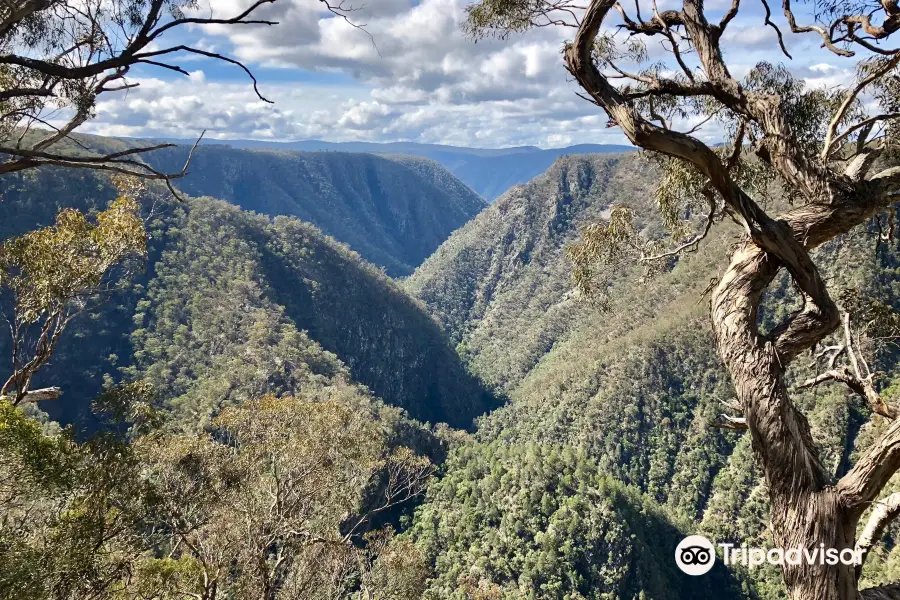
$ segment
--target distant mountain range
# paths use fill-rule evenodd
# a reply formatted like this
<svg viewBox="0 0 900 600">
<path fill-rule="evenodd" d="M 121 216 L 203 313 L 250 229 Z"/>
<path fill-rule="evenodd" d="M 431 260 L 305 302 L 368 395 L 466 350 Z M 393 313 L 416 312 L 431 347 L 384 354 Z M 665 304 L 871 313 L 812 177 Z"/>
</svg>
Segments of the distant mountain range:
<svg viewBox="0 0 900 600">
<path fill-rule="evenodd" d="M 486 200 L 491 202 L 513 186 L 524 183 L 546 171 L 558 157 L 568 155 L 597 154 L 630 152 L 635 150 L 632 146 L 585 144 L 553 149 L 543 149 L 533 146 L 487 149 L 406 142 L 385 143 L 355 142 L 336 143 L 314 140 L 287 142 L 275 142 L 252 140 L 203 140 L 204 144 L 226 145 L 235 148 L 264 148 L 295 151 L 326 151 L 351 153 L 396 154 L 428 158 L 442 165 Z M 158 137 L 159 141 L 181 144 L 193 144 L 195 140 Z"/>
</svg>

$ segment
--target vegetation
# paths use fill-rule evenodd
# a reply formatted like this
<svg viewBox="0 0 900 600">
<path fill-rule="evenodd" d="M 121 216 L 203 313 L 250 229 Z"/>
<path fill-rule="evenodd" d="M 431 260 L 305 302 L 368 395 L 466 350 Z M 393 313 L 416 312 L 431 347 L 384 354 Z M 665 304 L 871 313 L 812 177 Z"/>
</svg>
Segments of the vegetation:
<svg viewBox="0 0 900 600">
<path fill-rule="evenodd" d="M 327 234 L 348 245 L 365 259 L 386 270 L 392 276 L 407 276 L 453 232 L 485 207 L 485 202 L 447 171 L 432 161 L 410 157 L 324 152 L 302 153 L 255 150 L 233 150 L 224 146 L 203 145 L 194 152 L 190 173 L 178 182 L 179 189 L 193 196 L 210 196 L 229 201 L 245 209 L 269 215 L 293 216 L 316 226 Z M 179 168 L 188 158 L 190 146 L 160 149 L 145 158 L 156 170 L 167 171 Z M 107 141 L 88 137 L 87 142 L 102 147 Z"/>
<path fill-rule="evenodd" d="M 148 217 L 148 263 L 131 288 L 115 292 L 109 302 L 71 322 L 48 369 L 34 383 L 61 387 L 66 402 L 44 405 L 51 416 L 69 423 L 86 415 L 90 400 L 102 390 L 104 379 L 149 378 L 160 392 L 161 400 L 190 416 L 190 424 L 206 423 L 222 404 L 255 397 L 268 392 L 292 393 L 313 379 L 337 377 L 362 383 L 390 404 L 408 409 L 414 418 L 464 427 L 496 402 L 465 369 L 431 318 L 380 271 L 362 262 L 359 256 L 307 224 L 288 218 L 271 219 L 241 211 L 223 202 L 201 199 L 180 203 L 152 194 L 144 200 L 142 216 Z M 89 214 L 118 192 L 105 178 L 51 170 L 6 177 L 5 204 L 13 215 L 51 222 L 50 208 L 38 203 L 36 195 L 61 182 L 70 181 L 71 202 Z"/>
<path fill-rule="evenodd" d="M 579 227 L 606 215 L 614 202 L 641 202 L 651 191 L 637 174 L 647 166 L 635 155 L 570 156 L 557 161 L 547 173 L 509 192 L 454 234 L 403 285 L 426 303 L 476 373 L 487 383 L 504 390 L 518 383 L 558 341 L 565 338 L 573 323 L 590 316 L 599 320 L 610 320 L 590 304 L 578 302 L 571 292 L 571 267 L 563 249 L 577 238 Z"/>
<path fill-rule="evenodd" d="M 742 586 L 721 566 L 702 579 L 682 575 L 671 559 L 672 550 L 684 535 L 665 513 L 638 492 L 605 475 L 582 451 L 549 443 L 510 444 L 497 440 L 467 445 L 453 454 L 447 465 L 447 474 L 430 489 L 427 503 L 419 509 L 411 533 L 436 567 L 423 598 L 471 599 L 545 599 L 740 598 Z"/>
<path fill-rule="evenodd" d="M 0 286 L 10 313 L 5 317 L 9 325 L 12 362 L 12 372 L 0 388 L 0 398 L 8 398 L 14 406 L 26 401 L 53 399 L 59 395 L 59 389 L 31 390 L 30 385 L 34 376 L 49 360 L 66 328 L 74 317 L 85 310 L 106 291 L 111 271 L 125 260 L 144 256 L 146 239 L 143 222 L 138 216 L 137 200 L 131 191 L 125 191 L 105 210 L 98 213 L 95 224 L 74 208 L 59 212 L 55 225 L 7 240 L 0 247 Z M 132 183 L 123 181 L 118 183 L 124 191 Z"/>
<path fill-rule="evenodd" d="M 71 421 L 98 392 L 95 410 L 115 421 L 86 441 L 48 421 L 31 403 L 7 407 L 4 445 L 7 529 L 0 531 L 4 590 L 33 590 L 33 597 L 260 597 L 267 586 L 278 597 L 380 598 L 629 598 L 784 598 L 780 572 L 717 569 L 705 578 L 687 578 L 671 562 L 671 548 L 685 533 L 704 533 L 713 539 L 772 545 L 768 494 L 747 437 L 711 426 L 733 397 L 727 375 L 716 356 L 702 299 L 718 256 L 732 243 L 733 229 L 717 230 L 697 252 L 674 258 L 651 278 L 640 268 L 599 267 L 608 283 L 601 306 L 573 296 L 567 254 L 580 229 L 623 203 L 640 216 L 655 199 L 634 177 L 655 167 L 639 155 L 566 157 L 539 179 L 509 193 L 451 238 L 404 284 L 420 294 L 463 354 L 466 365 L 512 401 L 481 420 L 474 438 L 412 420 L 451 420 L 461 426 L 493 405 L 449 347 L 438 326 L 387 277 L 311 226 L 289 218 L 268 219 L 207 198 L 175 203 L 144 189 L 140 209 L 148 224 L 147 266 L 127 289 L 113 289 L 108 302 L 73 319 L 35 385 L 59 385 L 66 395 L 41 407 Z M 874 354 L 874 339 L 886 336 L 898 301 L 896 244 L 882 240 L 875 225 L 816 250 L 832 286 L 882 300 L 881 307 L 842 296 L 858 323 L 871 322 L 855 346 L 884 377 L 881 392 L 888 399 L 897 379 L 896 356 L 888 347 Z M 806 414 L 828 470 L 845 470 L 885 425 L 867 420 L 868 405 L 834 385 L 797 389 L 823 370 L 805 361 L 790 374 L 796 403 Z M 32 196 L 68 181 L 74 203 L 90 221 L 122 192 L 104 178 L 48 170 L 24 175 L 5 188 L 9 213 L 51 224 L 54 216 Z M 324 454 L 331 491 L 306 504 L 323 513 L 268 512 L 264 492 L 276 476 L 305 494 L 290 468 L 269 468 L 283 460 L 300 469 Z M 869 585 L 889 583 L 895 571 L 897 530 L 891 526 L 871 551 L 862 580 Z M 422 505 L 411 515 L 416 496 L 399 503 L 386 501 L 398 468 L 419 482 L 438 470 Z M 779 321 L 793 292 L 782 277 L 762 305 L 764 327 Z M 646 239 L 664 239 L 664 223 L 649 218 L 638 226 Z M 240 555 L 247 569 L 224 568 L 224 557 Z M 250 532 L 235 506 L 256 516 Z M 260 539 L 278 538 L 263 553 Z"/>
<path fill-rule="evenodd" d="M 382 273 L 311 226 L 289 218 L 272 220 L 208 198 L 177 202 L 146 188 L 82 173 L 77 176 L 51 171 L 29 174 L 6 189 L 11 212 L 47 218 L 50 208 L 35 202 L 34 193 L 71 177 L 72 201 L 83 209 L 62 208 L 53 226 L 6 241 L 4 283 L 22 323 L 64 323 L 67 335 L 55 336 L 30 376 L 56 383 L 66 396 L 43 406 L 71 419 L 84 413 L 87 394 L 104 387 L 93 408 L 107 422 L 89 437 L 74 427 L 61 428 L 35 407 L 28 385 L 13 386 L 0 405 L 0 598 L 319 598 L 418 599 L 430 569 L 419 549 L 393 532 L 459 434 L 422 425 L 354 381 L 357 369 L 399 405 L 465 425 L 490 402 L 443 341 L 438 326 Z M 146 252 L 150 263 L 129 287 L 114 266 Z M 306 327 L 342 350 L 359 368 L 352 370 L 308 335 Z M 119 195 L 105 211 L 97 206 L 102 198 Z M 73 364 L 104 376 L 88 380 Z M 448 369 L 444 374 L 423 374 L 422 367 Z M 325 307 L 349 311 L 344 316 L 326 314 Z M 89 303 L 103 291 L 104 305 Z M 388 323 L 384 331 L 366 322 Z"/>
<path fill-rule="evenodd" d="M 419 598 L 429 569 L 419 552 L 408 540 L 394 540 L 390 524 L 423 490 L 433 471 L 425 452 L 439 458 L 447 451 L 444 439 L 352 381 L 348 367 L 297 327 L 303 318 L 340 352 L 347 351 L 352 367 L 396 403 L 464 424 L 489 401 L 442 342 L 437 326 L 381 273 L 309 225 L 285 219 L 275 222 L 209 201 L 178 204 L 131 180 L 52 174 L 41 182 L 48 165 L 161 180 L 179 201 L 171 180 L 185 176 L 191 153 L 177 171 L 159 171 L 137 156 L 169 145 L 117 148 L 108 152 L 72 151 L 73 132 L 93 115 L 98 96 L 136 87 L 125 78 L 135 64 L 188 73 L 167 60 L 177 52 L 219 59 L 243 69 L 257 83 L 242 63 L 208 50 L 163 42 L 184 25 L 275 24 L 253 18 L 254 11 L 274 0 L 259 0 L 231 18 L 192 15 L 197 3 L 162 0 L 139 2 L 13 0 L 0 7 L 0 169 L 4 194 L 3 244 L 0 248 L 0 289 L 11 335 L 0 351 L 11 357 L 12 372 L 0 387 L 0 598 L 136 599 Z M 409 269 L 438 243 L 449 222 L 481 206 L 476 196 L 429 166 L 416 163 L 408 170 L 419 176 L 410 188 L 432 179 L 430 193 L 446 187 L 455 214 L 423 213 L 411 202 L 391 230 L 393 246 L 379 256 L 389 266 Z M 40 400 L 57 400 L 63 387 L 76 398 L 57 413 L 65 417 L 84 416 L 86 400 L 100 389 L 100 374 L 106 379 L 95 408 L 113 419 L 85 440 L 74 427 L 62 428 L 34 405 Z M 355 304 L 336 297 L 324 276 L 359 286 Z M 149 268 L 132 287 L 122 274 L 131 271 L 130 259 L 150 256 Z M 353 324 L 324 314 L 322 300 L 362 317 Z M 290 270 L 289 289 L 270 286 L 263 275 Z M 62 115 L 70 120 L 50 133 L 31 130 Z M 346 19 L 347 9 L 322 1 L 322 8 Z M 435 366 L 448 370 L 434 378 L 420 371 Z M 42 377 L 56 384 L 38 391 L 32 385 Z M 372 335 L 365 318 L 384 320 Z M 285 308 L 274 302 L 278 294 L 294 302 Z M 374 169 L 364 173 L 381 186 Z M 397 209 L 375 201 L 377 210 Z M 403 217 L 421 217 L 412 227 Z"/>
<path fill-rule="evenodd" d="M 661 220 L 672 236 L 668 244 L 642 237 L 631 209 L 613 208 L 608 221 L 583 228 L 582 241 L 570 249 L 580 288 L 587 293 L 607 284 L 594 268 L 628 260 L 656 266 L 700 244 L 726 215 L 742 229 L 737 244 L 719 254 L 729 264 L 711 290 L 711 315 L 716 344 L 737 396 L 719 426 L 748 431 L 768 490 L 771 534 L 778 547 L 858 548 L 861 553 L 900 511 L 871 509 L 893 503 L 883 493 L 900 465 L 900 414 L 880 394 L 852 341 L 852 308 L 831 298 L 835 290 L 811 254 L 817 248 L 879 218 L 894 218 L 893 207 L 900 189 L 900 167 L 896 167 L 898 50 L 878 46 L 900 29 L 900 15 L 895 4 L 860 5 L 852 2 L 815 2 L 813 12 L 820 26 L 800 26 L 789 2 L 782 5 L 791 33 L 813 36 L 838 57 L 853 58 L 858 78 L 846 85 L 828 89 L 812 87 L 793 77 L 785 67 L 761 62 L 744 79 L 733 76 L 726 61 L 729 26 L 747 10 L 736 0 L 721 16 L 698 0 L 689 0 L 644 22 L 639 2 L 632 11 L 611 0 L 592 0 L 584 9 L 576 3 L 483 0 L 468 7 L 467 30 L 474 36 L 507 36 L 536 26 L 572 26 L 575 38 L 564 49 L 565 66 L 591 101 L 637 146 L 651 153 L 662 167 L 656 199 Z M 862 393 L 871 414 L 895 421 L 837 472 L 829 469 L 798 398 L 788 388 L 791 364 L 834 333 L 843 321 L 846 330 L 841 350 L 853 366 L 834 370 L 834 354 L 823 377 L 802 384 L 803 389 L 834 380 Z M 900 586 L 884 586 L 860 592 L 860 569 L 852 565 L 784 565 L 782 570 L 789 597 L 831 600 L 898 597 Z M 782 318 L 774 324 L 759 319 L 764 295 L 785 272 L 798 292 L 782 296 Z M 694 132 L 714 120 L 728 133 L 725 146 L 706 145 Z M 774 183 L 791 206 L 766 206 Z M 773 26 L 784 54 L 790 56 L 767 3 L 764 24 Z M 664 59 L 651 59 L 646 46 L 663 39 Z M 694 117 L 701 125 L 685 126 L 681 120 Z M 603 26 L 613 20 L 623 35 Z"/>
<path fill-rule="evenodd" d="M 207 197 L 175 201 L 156 189 L 83 171 L 40 170 L 3 177 L 3 278 L 12 322 L 40 333 L 45 323 L 66 325 L 52 345 L 11 343 L 0 352 L 23 357 L 0 400 L 0 597 L 183 600 L 220 598 L 389 600 L 784 598 L 808 595 L 803 585 L 773 569 L 716 568 L 704 578 L 686 577 L 672 563 L 672 547 L 687 533 L 760 546 L 784 545 L 784 529 L 768 525 L 780 502 L 754 436 L 745 396 L 735 400 L 734 373 L 720 359 L 703 299 L 721 283 L 709 278 L 743 233 L 739 223 L 692 230 L 686 217 L 702 215 L 703 180 L 654 154 L 563 157 L 543 176 L 506 194 L 451 237 L 403 284 L 420 302 L 346 246 L 296 218 L 263 216 Z M 900 297 L 895 215 L 885 215 L 818 245 L 808 253 L 842 309 L 840 326 L 812 352 L 797 355 L 780 379 L 824 474 L 841 481 L 895 428 Z M 448 224 L 434 206 L 466 207 L 471 194 L 428 161 L 234 151 L 209 146 L 196 153 L 194 184 L 226 194 L 271 184 L 272 194 L 241 196 L 267 210 L 311 210 L 310 197 L 335 199 L 316 219 L 351 214 L 356 198 L 368 209 L 345 231 L 369 239 L 400 268 L 412 268 L 429 244 L 392 246 L 409 221 L 435 245 Z M 890 598 L 898 570 L 900 485 L 891 479 L 853 539 L 868 557 L 853 585 Z M 791 273 L 774 273 L 758 307 L 758 330 L 775 333 L 806 302 Z M 765 158 L 748 159 L 734 177 L 764 188 L 764 210 L 775 213 L 801 201 L 775 176 L 763 181 Z M 417 185 L 434 186 L 439 203 L 409 209 L 410 221 L 379 216 L 416 201 Z M 38 407 L 30 396 L 39 384 L 61 388 L 66 395 Z M 85 417 L 91 397 L 96 420 L 90 428 L 58 425 Z M 473 436 L 435 423 L 464 427 L 487 411 Z M 188 150 L 175 148 L 159 156 L 179 162 Z M 618 259 L 652 255 L 666 255 L 634 265 Z M 399 202 L 378 193 L 397 187 Z M 147 257 L 143 273 L 129 259 Z M 669 186 L 654 195 L 657 178 Z M 573 291 L 573 261 L 580 286 Z"/>
<path fill-rule="evenodd" d="M 333 376 L 348 370 L 323 354 L 320 346 L 344 362 L 355 380 L 365 384 L 388 403 L 408 409 L 414 418 L 464 427 L 490 406 L 490 398 L 463 368 L 431 319 L 379 271 L 360 262 L 358 256 L 323 236 L 310 226 L 289 218 L 270 219 L 242 212 L 224 203 L 201 199 L 175 209 L 171 221 L 160 234 L 160 260 L 153 266 L 155 277 L 146 285 L 146 296 L 136 303 L 132 340 L 135 362 L 131 375 L 147 377 L 172 398 L 171 403 L 202 421 L 223 403 L 254 397 L 266 391 L 288 393 L 308 377 Z"/>
<path fill-rule="evenodd" d="M 480 420 L 476 440 L 463 461 L 451 462 L 442 482 L 467 478 L 467 463 L 496 458 L 495 444 L 537 448 L 557 447 L 580 454 L 602 475 L 637 490 L 685 532 L 706 534 L 711 539 L 774 547 L 771 531 L 765 526 L 770 503 L 747 436 L 714 427 L 733 401 L 732 385 L 716 353 L 703 300 L 718 258 L 733 242 L 734 230 L 724 227 L 712 234 L 698 251 L 676 257 L 652 277 L 641 266 L 597 266 L 608 285 L 602 303 L 580 301 L 572 293 L 572 267 L 564 252 L 578 239 L 580 226 L 608 215 L 614 203 L 629 207 L 636 216 L 649 215 L 655 198 L 633 178 L 656 167 L 636 155 L 612 160 L 607 157 L 570 157 L 561 160 L 543 177 L 507 194 L 446 242 L 407 282 L 446 326 L 473 370 L 507 393 L 510 403 Z M 809 417 L 815 442 L 831 472 L 840 472 L 884 425 L 866 423 L 867 408 L 859 397 L 849 396 L 838 386 L 798 389 L 805 380 L 825 371 L 811 358 L 796 364 L 789 380 L 797 403 Z M 823 246 L 816 255 L 835 290 L 855 289 L 862 297 L 877 298 L 897 309 L 897 242 L 881 240 L 877 224 Z M 784 598 L 785 590 L 777 569 L 739 573 L 743 597 Z M 865 567 L 865 583 L 891 582 L 888 564 L 895 559 L 895 529 L 891 529 Z M 787 278 L 779 279 L 761 308 L 764 327 L 781 319 L 793 293 Z M 884 346 L 870 368 L 887 374 L 881 384 L 887 398 L 897 371 L 896 352 Z M 460 501 L 453 506 L 455 520 L 490 519 L 491 509 Z M 522 478 L 505 495 L 547 493 L 537 478 Z M 665 238 L 664 224 L 649 217 L 638 229 L 648 240 Z M 485 579 L 500 587 L 521 573 L 517 568 Z M 457 569 L 477 568 L 479 560 L 459 557 Z M 446 501 L 436 513 L 449 512 Z"/>
<path fill-rule="evenodd" d="M 206 433 L 166 433 L 145 409 L 149 387 L 141 385 L 108 393 L 104 404 L 144 418 L 133 421 L 131 443 L 105 434 L 77 444 L 66 431 L 46 430 L 7 401 L 0 403 L 0 446 L 4 459 L 0 466 L 2 526 L 0 532 L 0 596 L 7 598 L 125 599 L 238 598 L 342 598 L 353 592 L 372 598 L 414 599 L 424 580 L 425 564 L 410 544 L 392 539 L 390 526 L 373 527 L 373 518 L 418 496 L 431 473 L 430 462 L 404 447 L 390 447 L 378 420 L 363 407 L 350 405 L 337 396 L 324 402 L 269 396 L 224 410 Z"/>
</svg>

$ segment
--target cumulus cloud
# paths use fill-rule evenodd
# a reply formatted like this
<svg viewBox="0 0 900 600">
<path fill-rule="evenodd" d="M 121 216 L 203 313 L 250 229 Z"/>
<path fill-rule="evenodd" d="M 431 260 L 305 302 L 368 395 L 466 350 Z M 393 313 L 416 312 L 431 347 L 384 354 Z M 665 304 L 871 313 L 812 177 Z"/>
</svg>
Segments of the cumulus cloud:
<svg viewBox="0 0 900 600">
<path fill-rule="evenodd" d="M 274 69 L 286 74 L 275 82 L 260 81 L 263 94 L 276 101 L 273 106 L 259 101 L 249 84 L 217 80 L 210 70 L 194 70 L 189 78 L 177 80 L 147 79 L 126 95 L 105 98 L 91 127 L 96 132 L 135 135 L 185 135 L 185 123 L 198 130 L 208 128 L 212 137 L 397 141 L 401 140 L 486 146 L 530 144 L 556 146 L 572 143 L 623 143 L 625 138 L 615 129 L 608 129 L 603 111 L 575 96 L 577 88 L 563 67 L 561 51 L 571 29 L 541 28 L 503 41 L 488 39 L 473 43 L 459 29 L 469 0 L 379 0 L 348 16 L 364 30 L 324 10 L 320 0 L 280 0 L 263 8 L 258 17 L 280 21 L 279 26 L 207 27 L 195 29 L 198 45 L 229 53 L 252 67 Z M 744 21 L 735 20 L 725 34 L 726 53 L 739 77 L 761 60 L 782 61 L 773 30 L 762 27 L 757 14 Z M 845 75 L 845 69 L 831 66 L 814 47 L 814 40 L 791 38 L 790 50 L 801 55 L 796 68 L 812 81 L 823 84 Z M 212 3 L 196 10 L 221 16 L 237 14 L 249 5 L 250 0 L 208 0 Z M 333 84 L 307 77 L 291 81 L 291 73 L 343 74 L 345 83 Z M 656 40 L 647 48 L 655 61 L 665 54 Z M 714 11 L 724 9 L 731 1 L 721 0 L 710 5 Z"/>
</svg>

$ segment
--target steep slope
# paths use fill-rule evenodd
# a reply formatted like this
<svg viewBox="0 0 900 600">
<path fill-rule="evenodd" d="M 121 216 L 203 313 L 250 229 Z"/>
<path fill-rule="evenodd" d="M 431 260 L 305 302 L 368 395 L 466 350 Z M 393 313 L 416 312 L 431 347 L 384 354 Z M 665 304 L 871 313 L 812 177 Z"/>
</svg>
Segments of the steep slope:
<svg viewBox="0 0 900 600">
<path fill-rule="evenodd" d="M 161 243 L 160 260 L 153 265 L 155 274 L 133 320 L 141 327 L 132 334 L 137 374 L 147 374 L 172 394 L 174 404 L 185 404 L 204 414 L 213 414 L 219 402 L 230 400 L 233 390 L 255 376 L 241 374 L 231 364 L 236 360 L 247 369 L 276 365 L 285 372 L 262 377 L 260 386 L 267 386 L 298 368 L 275 350 L 283 336 L 296 335 L 299 330 L 327 350 L 337 355 L 348 367 L 355 380 L 365 384 L 388 403 L 405 408 L 417 419 L 463 426 L 489 407 L 487 398 L 444 341 L 437 325 L 387 277 L 311 226 L 291 218 L 279 217 L 272 223 L 265 217 L 248 213 L 222 202 L 204 198 L 191 201 L 185 209 L 177 210 L 160 230 Z M 261 337 L 257 346 L 268 354 L 256 359 L 240 348 L 255 336 Z M 200 390 L 198 380 L 214 388 Z"/>
<path fill-rule="evenodd" d="M 734 393 L 716 352 L 704 295 L 735 238 L 736 230 L 724 222 L 696 253 L 676 259 L 664 273 L 651 278 L 634 266 L 609 271 L 609 306 L 604 311 L 574 297 L 565 246 L 577 236 L 578 226 L 607 215 L 612 202 L 628 204 L 642 214 L 651 214 L 653 197 L 647 165 L 632 157 L 568 157 L 557 162 L 546 174 L 504 196 L 451 238 L 405 283 L 443 323 L 473 371 L 509 395 L 511 402 L 480 421 L 478 444 L 501 443 L 516 447 L 560 447 L 582 453 L 592 468 L 639 491 L 651 503 L 686 522 L 690 532 L 704 532 L 712 539 L 768 547 L 765 528 L 766 499 L 746 436 L 710 427 Z M 835 294 L 847 288 L 860 290 L 900 308 L 894 279 L 900 259 L 897 241 L 879 245 L 873 232 L 857 231 L 820 249 L 818 259 Z M 836 471 L 871 434 L 871 424 L 858 431 L 866 411 L 839 386 L 828 386 L 812 391 L 792 390 L 795 402 L 806 412 L 827 464 Z M 783 596 L 779 573 L 763 568 L 752 573 L 744 597 L 778 598 Z M 784 277 L 772 288 L 761 316 L 766 327 L 790 307 L 792 291 Z M 457 520 L 467 523 L 491 513 L 490 503 L 474 506 L 461 500 L 452 506 Z M 882 551 L 882 566 L 867 566 L 867 577 L 879 582 L 898 555 L 890 538 Z M 894 381 L 900 379 L 896 351 L 880 355 L 878 365 Z M 791 384 L 812 375 L 816 366 L 806 359 L 795 366 Z M 505 495 L 546 493 L 526 480 Z M 658 237 L 663 231 L 650 219 L 642 224 L 645 236 Z M 471 451 L 490 462 L 495 452 L 478 445 Z M 476 557 L 468 557 L 461 568 L 480 564 Z M 447 478 L 465 477 L 452 470 Z"/>
<path fill-rule="evenodd" d="M 411 157 L 327 152 L 299 152 L 233 149 L 223 145 L 201 145 L 194 154 L 188 175 L 176 183 L 179 188 L 191 196 L 209 196 L 226 200 L 246 209 L 272 216 L 293 216 L 315 225 L 327 234 L 344 243 L 392 276 L 408 275 L 454 231 L 485 207 L 484 201 L 441 166 L 429 160 Z M 179 172 L 185 164 L 190 146 L 160 149 L 142 156 L 147 163 L 164 172 Z M 92 149 L 114 149 L 121 141 L 82 135 L 81 139 Z"/>
<path fill-rule="evenodd" d="M 150 220 L 150 256 L 145 273 L 96 311 L 80 316 L 62 341 L 53 363 L 41 375 L 41 381 L 64 387 L 64 401 L 44 407 L 55 417 L 71 422 L 83 413 L 106 379 L 113 381 L 124 375 L 152 379 L 165 401 L 191 422 L 202 423 L 223 404 L 267 391 L 288 392 L 310 377 L 334 377 L 336 360 L 355 382 L 363 384 L 388 403 L 408 410 L 412 417 L 425 421 L 443 421 L 464 427 L 494 401 L 464 369 L 435 322 L 382 272 L 361 260 L 359 256 L 310 225 L 288 217 L 272 219 L 241 210 L 225 202 L 204 198 L 181 203 L 159 199 Z M 2 179 L 3 214 L 17 217 L 15 225 L 4 219 L 6 236 L 52 222 L 58 205 L 73 205 L 88 211 L 104 206 L 116 193 L 105 178 L 88 172 L 64 172 L 51 169 Z"/>
<path fill-rule="evenodd" d="M 613 202 L 644 200 L 652 195 L 651 183 L 638 175 L 644 166 L 636 155 L 582 156 L 561 158 L 545 174 L 509 192 L 455 233 L 404 283 L 409 291 L 423 300 L 447 330 L 463 356 L 469 358 L 475 371 L 492 385 L 502 388 L 521 379 L 574 323 L 595 313 L 593 306 L 572 299 L 569 261 L 565 257 L 565 246 L 577 238 L 579 227 L 605 216 Z"/>
<path fill-rule="evenodd" d="M 221 144 L 236 148 L 267 148 L 279 150 L 318 151 L 353 153 L 361 152 L 385 155 L 404 155 L 421 157 L 436 161 L 485 199 L 491 202 L 513 186 L 526 182 L 544 172 L 559 157 L 570 155 L 630 152 L 634 150 L 631 146 L 588 144 L 549 149 L 528 146 L 492 149 L 485 149 L 405 142 L 386 143 L 354 142 L 333 143 L 314 140 L 291 142 L 277 142 L 253 140 L 209 140 L 208 144 Z M 191 144 L 194 140 L 177 139 L 169 141 L 181 144 Z"/>
</svg>

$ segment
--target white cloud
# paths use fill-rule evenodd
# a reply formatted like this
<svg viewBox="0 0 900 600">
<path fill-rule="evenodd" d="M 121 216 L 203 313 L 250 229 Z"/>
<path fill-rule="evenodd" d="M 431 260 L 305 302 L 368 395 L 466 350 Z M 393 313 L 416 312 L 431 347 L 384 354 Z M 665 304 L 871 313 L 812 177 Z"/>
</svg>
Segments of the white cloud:
<svg viewBox="0 0 900 600">
<path fill-rule="evenodd" d="M 90 128 L 100 133 L 189 137 L 187 130 L 209 129 L 212 137 L 257 137 L 279 139 L 321 138 L 338 141 L 356 139 L 385 141 L 400 140 L 490 146 L 530 144 L 550 146 L 589 142 L 623 143 L 620 131 L 606 128 L 606 114 L 574 95 L 578 89 L 562 65 L 561 48 L 573 31 L 567 28 L 542 28 L 505 40 L 468 40 L 460 29 L 469 0 L 376 0 L 349 16 L 366 27 L 364 31 L 323 10 L 320 0 L 280 0 L 264 7 L 257 17 L 280 21 L 280 25 L 238 27 L 210 26 L 194 29 L 201 47 L 231 54 L 251 66 L 282 69 L 289 79 L 292 71 L 342 73 L 355 83 L 339 85 L 313 81 L 269 82 L 261 76 L 260 89 L 275 105 L 259 102 L 250 84 L 217 81 L 213 69 L 192 72 L 190 78 L 166 82 L 147 78 L 138 89 L 104 99 Z M 760 60 L 782 61 L 774 30 L 764 27 L 759 14 L 735 19 L 723 36 L 732 73 L 741 78 Z M 794 68 L 814 85 L 830 85 L 847 75 L 847 68 L 834 67 L 812 39 L 787 35 L 790 50 L 796 58 Z M 218 16 L 233 15 L 247 7 L 251 0 L 212 0 L 197 11 Z M 665 56 L 658 39 L 650 39 L 648 49 L 653 61 Z M 710 9 L 722 11 L 731 0 L 715 0 Z M 694 66 L 697 58 L 688 54 L 686 60 Z"/>
</svg>

